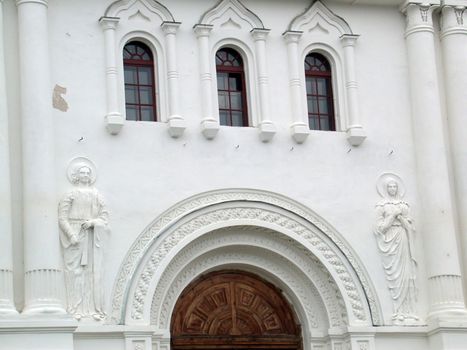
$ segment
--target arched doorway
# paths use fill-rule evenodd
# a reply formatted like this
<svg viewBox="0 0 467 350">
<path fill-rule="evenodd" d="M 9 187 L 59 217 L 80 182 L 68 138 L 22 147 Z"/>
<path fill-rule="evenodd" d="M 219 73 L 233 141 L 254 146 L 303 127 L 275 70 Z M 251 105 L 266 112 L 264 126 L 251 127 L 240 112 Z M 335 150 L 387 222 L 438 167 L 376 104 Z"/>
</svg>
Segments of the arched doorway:
<svg viewBox="0 0 467 350">
<path fill-rule="evenodd" d="M 241 271 L 217 271 L 202 276 L 187 286 L 176 303 L 172 316 L 171 327 L 171 350 L 217 349 L 271 349 L 298 350 L 302 349 L 301 331 L 293 311 L 279 290 L 271 284 L 253 274 Z"/>
</svg>

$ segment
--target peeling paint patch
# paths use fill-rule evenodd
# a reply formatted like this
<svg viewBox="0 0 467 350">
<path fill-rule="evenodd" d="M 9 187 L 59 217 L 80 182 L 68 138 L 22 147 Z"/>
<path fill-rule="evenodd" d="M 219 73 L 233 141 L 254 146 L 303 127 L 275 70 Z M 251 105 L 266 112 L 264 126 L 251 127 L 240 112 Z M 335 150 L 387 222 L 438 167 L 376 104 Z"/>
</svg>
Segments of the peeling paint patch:
<svg viewBox="0 0 467 350">
<path fill-rule="evenodd" d="M 54 108 L 59 110 L 63 112 L 67 111 L 69 107 L 62 94 L 66 94 L 67 89 L 64 87 L 60 86 L 56 84 L 53 91 L 53 100 L 52 98 L 53 106 Z"/>
</svg>

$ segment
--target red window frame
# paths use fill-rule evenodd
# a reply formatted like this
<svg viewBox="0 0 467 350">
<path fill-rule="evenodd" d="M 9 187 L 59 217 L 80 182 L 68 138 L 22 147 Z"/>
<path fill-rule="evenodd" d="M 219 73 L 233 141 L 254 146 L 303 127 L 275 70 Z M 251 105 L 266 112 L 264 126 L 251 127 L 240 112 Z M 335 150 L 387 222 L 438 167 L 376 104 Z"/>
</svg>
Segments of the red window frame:
<svg viewBox="0 0 467 350">
<path fill-rule="evenodd" d="M 218 86 L 218 97 L 220 100 L 220 92 L 226 93 L 228 98 L 228 108 L 221 108 L 219 105 L 219 115 L 223 112 L 227 114 L 227 124 L 222 124 L 222 120 L 220 125 L 234 126 L 232 114 L 236 112 L 241 112 L 242 116 L 242 125 L 234 125 L 244 127 L 249 126 L 247 101 L 246 94 L 245 75 L 242 56 L 234 49 L 226 47 L 219 49 L 216 53 L 216 71 L 218 78 L 222 74 L 227 74 L 227 89 L 223 89 Z M 233 93 L 237 93 L 240 92 L 241 108 L 232 108 L 232 99 Z M 231 78 L 240 80 L 240 84 L 241 90 L 235 89 L 231 89 L 230 82 Z M 225 59 L 221 56 L 221 52 L 225 53 Z"/>
<path fill-rule="evenodd" d="M 157 121 L 157 107 L 155 81 L 154 58 L 152 51 L 146 44 L 136 41 L 131 41 L 126 44 L 123 50 L 123 56 L 124 72 L 129 68 L 135 68 L 136 72 L 136 81 L 129 83 L 125 77 L 125 103 L 127 120 L 135 120 L 135 119 L 128 119 L 129 113 L 129 107 L 136 110 L 136 116 L 136 121 L 142 121 L 143 109 L 151 111 L 151 117 L 143 121 Z M 145 84 L 141 82 L 140 73 L 145 68 L 149 68 L 150 72 L 150 83 Z M 148 89 L 149 87 L 152 103 L 141 103 L 141 99 L 143 89 Z M 136 90 L 136 102 L 128 102 L 129 99 L 126 91 L 128 87 L 130 87 Z M 129 50 L 134 47 L 136 50 Z M 125 58 L 125 56 L 130 56 L 130 58 Z"/>
<path fill-rule="evenodd" d="M 330 63 L 323 55 L 314 52 L 307 55 L 304 62 L 307 100 L 309 127 L 314 130 L 336 131 L 334 111 L 334 103 L 332 87 L 332 73 Z M 321 89 L 318 84 L 324 81 L 325 89 Z M 313 107 L 315 108 L 310 108 L 310 99 Z M 309 86 L 313 87 L 311 92 Z M 320 101 L 325 103 L 321 105 Z"/>
</svg>

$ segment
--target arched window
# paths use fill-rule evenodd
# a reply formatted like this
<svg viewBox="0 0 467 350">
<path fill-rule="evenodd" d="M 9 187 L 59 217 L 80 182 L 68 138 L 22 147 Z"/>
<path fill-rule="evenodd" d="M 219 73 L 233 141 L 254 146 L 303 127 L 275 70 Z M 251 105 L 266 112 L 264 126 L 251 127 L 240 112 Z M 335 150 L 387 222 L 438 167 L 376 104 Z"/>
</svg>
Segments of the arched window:
<svg viewBox="0 0 467 350">
<path fill-rule="evenodd" d="M 124 74 L 125 92 L 126 120 L 145 121 L 157 121 L 156 104 L 156 95 L 155 84 L 154 63 L 153 54 L 148 46 L 140 42 L 133 41 L 126 44 L 123 50 Z"/>
<path fill-rule="evenodd" d="M 308 116 L 310 129 L 315 130 L 327 130 L 336 131 L 335 123 L 333 101 L 331 68 L 327 59 L 322 55 L 318 53 L 311 53 L 306 56 L 304 64 L 305 68 L 306 90 L 307 96 Z"/>
<path fill-rule="evenodd" d="M 216 61 L 217 81 L 219 108 L 220 125 L 235 126 L 248 126 L 248 117 L 246 100 L 245 79 L 242 57 L 238 52 L 230 48 L 222 48 L 216 52 Z"/>
</svg>

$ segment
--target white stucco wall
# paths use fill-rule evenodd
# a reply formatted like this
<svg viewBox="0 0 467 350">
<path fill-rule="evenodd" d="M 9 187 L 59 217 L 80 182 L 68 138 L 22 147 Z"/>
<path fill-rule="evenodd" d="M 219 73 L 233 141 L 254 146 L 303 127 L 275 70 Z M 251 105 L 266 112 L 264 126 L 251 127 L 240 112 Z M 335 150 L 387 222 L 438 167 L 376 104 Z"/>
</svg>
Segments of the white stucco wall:
<svg viewBox="0 0 467 350">
<path fill-rule="evenodd" d="M 361 259 L 377 291 L 386 324 L 391 323 L 392 305 L 373 232 L 375 221 L 374 206 L 380 199 L 376 191 L 376 179 L 384 172 L 393 172 L 401 176 L 407 189 L 406 198 L 417 228 L 416 249 L 418 260 L 419 314 L 423 321 L 428 311 L 426 276 L 423 252 L 423 224 L 420 220 L 420 203 L 418 197 L 412 129 L 408 71 L 404 34 L 405 19 L 396 6 L 353 5 L 331 2 L 327 3 L 330 9 L 347 21 L 354 33 L 360 35 L 355 50 L 356 70 L 359 86 L 360 118 L 368 137 L 360 147 L 350 147 L 343 131 L 331 132 L 311 131 L 306 143 L 298 144 L 291 138 L 289 128 L 291 122 L 286 45 L 282 35 L 292 19 L 307 8 L 310 1 L 298 0 L 285 1 L 245 0 L 244 4 L 262 19 L 265 27 L 271 29 L 267 42 L 267 52 L 272 119 L 278 131 L 271 143 L 261 143 L 254 127 L 238 128 L 222 126 L 215 140 L 205 139 L 199 130 L 202 117 L 200 101 L 198 50 L 196 37 L 192 29 L 204 12 L 216 4 L 217 0 L 192 1 L 182 0 L 163 2 L 181 24 L 177 36 L 177 58 L 180 88 L 180 113 L 186 120 L 187 128 L 182 137 L 175 139 L 168 136 L 166 123 L 127 121 L 119 135 L 111 135 L 105 130 L 106 94 L 104 36 L 98 21 L 111 1 L 73 0 L 49 0 L 49 36 L 51 76 L 50 97 L 55 84 L 66 87 L 67 93 L 63 95 L 70 108 L 65 113 L 54 108 L 56 167 L 58 198 L 71 187 L 66 177 L 68 162 L 76 156 L 87 156 L 97 165 L 98 175 L 96 186 L 105 198 L 110 214 L 111 237 L 106 248 L 105 277 L 105 294 L 109 298 L 120 265 L 131 244 L 150 222 L 169 207 L 186 198 L 207 191 L 226 188 L 249 188 L 275 192 L 302 203 L 319 215 L 341 234 Z M 17 308 L 22 309 L 22 218 L 21 135 L 16 7 L 13 0 L 4 2 L 6 55 L 12 187 L 15 284 L 15 300 Z M 415 335 L 410 339 L 384 334 L 376 338 L 376 349 L 426 349 L 426 339 Z M 76 348 L 118 348 L 116 339 L 106 344 L 88 339 L 77 341 Z"/>
</svg>

